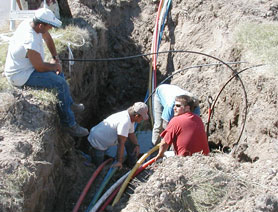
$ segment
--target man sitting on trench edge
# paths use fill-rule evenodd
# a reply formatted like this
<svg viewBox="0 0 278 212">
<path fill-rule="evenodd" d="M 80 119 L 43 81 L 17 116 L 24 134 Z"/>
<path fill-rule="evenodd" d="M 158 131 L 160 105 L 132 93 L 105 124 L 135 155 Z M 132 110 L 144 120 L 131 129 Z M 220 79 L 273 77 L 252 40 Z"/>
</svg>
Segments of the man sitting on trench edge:
<svg viewBox="0 0 278 212">
<path fill-rule="evenodd" d="M 68 85 L 62 72 L 62 67 L 58 58 L 56 48 L 53 39 L 48 31 L 54 27 L 60 27 L 62 23 L 61 21 L 57 19 L 51 10 L 44 8 L 42 8 L 35 11 L 34 19 L 30 20 L 28 19 L 22 22 L 18 27 L 10 41 L 6 61 L 4 73 L 8 81 L 14 86 L 27 86 L 37 88 L 42 88 L 53 89 L 57 91 L 59 100 L 58 107 L 58 111 L 61 123 L 64 129 L 73 136 L 82 137 L 88 135 L 89 133 L 87 129 L 80 126 L 76 123 L 74 114 L 72 110 L 80 111 L 84 110 L 84 106 L 81 104 L 77 104 L 73 102 Z M 44 62 L 44 53 L 43 40 L 44 40 L 53 58 L 48 62 Z"/>
</svg>

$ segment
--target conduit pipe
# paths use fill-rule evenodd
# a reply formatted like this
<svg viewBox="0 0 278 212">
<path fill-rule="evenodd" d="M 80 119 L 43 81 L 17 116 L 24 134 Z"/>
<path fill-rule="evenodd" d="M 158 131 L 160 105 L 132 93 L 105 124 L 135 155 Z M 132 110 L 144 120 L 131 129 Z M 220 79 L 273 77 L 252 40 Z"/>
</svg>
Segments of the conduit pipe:
<svg viewBox="0 0 278 212">
<path fill-rule="evenodd" d="M 101 212 L 106 208 L 116 195 L 120 189 L 121 187 L 121 185 L 124 180 L 128 175 L 131 172 L 129 171 L 112 186 L 99 200 L 95 205 L 94 210 L 93 210 L 89 212 L 94 212 L 103 204 L 101 208 L 97 211 L 100 212 Z M 142 165 L 135 173 L 132 177 L 133 178 L 137 176 L 140 173 L 147 167 L 153 163 L 154 161 L 155 163 L 155 158 L 152 159 Z M 106 198 L 106 202 L 105 200 Z"/>
<path fill-rule="evenodd" d="M 83 191 L 78 200 L 73 210 L 73 212 L 77 212 L 78 211 L 80 206 L 84 199 L 91 185 L 101 171 L 107 163 L 108 164 L 111 160 L 112 162 L 112 158 L 111 158 L 109 159 L 108 159 L 101 164 L 95 171 L 92 176 L 83 190 Z"/>
<path fill-rule="evenodd" d="M 99 197 L 103 191 L 105 187 L 110 180 L 111 178 L 117 170 L 119 168 L 115 167 L 111 167 L 107 173 L 100 186 L 97 192 L 94 196 L 86 211 L 87 212 L 91 211 L 91 209 L 95 204 L 99 198 Z"/>
<path fill-rule="evenodd" d="M 146 158 L 154 152 L 159 149 L 160 144 L 158 144 L 155 146 L 150 150 L 142 156 L 141 157 L 136 163 L 135 165 L 124 182 L 122 185 L 113 202 L 112 205 L 113 206 L 118 202 L 122 195 L 124 191 L 127 186 L 133 175 L 139 167 L 146 159 Z"/>
</svg>

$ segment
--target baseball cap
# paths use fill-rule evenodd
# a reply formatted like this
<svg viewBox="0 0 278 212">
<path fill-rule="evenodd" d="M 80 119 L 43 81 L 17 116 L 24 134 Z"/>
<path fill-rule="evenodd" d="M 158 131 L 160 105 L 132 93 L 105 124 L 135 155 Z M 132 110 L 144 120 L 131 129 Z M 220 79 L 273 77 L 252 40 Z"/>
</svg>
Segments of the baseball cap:
<svg viewBox="0 0 278 212">
<path fill-rule="evenodd" d="M 34 15 L 34 19 L 35 18 L 42 22 L 50 25 L 54 27 L 58 27 L 57 28 L 61 26 L 62 22 L 58 19 L 57 19 L 52 11 L 46 8 L 41 8 L 37 10 L 36 10 Z"/>
<path fill-rule="evenodd" d="M 145 103 L 141 102 L 136 102 L 133 106 L 134 111 L 142 116 L 144 120 L 147 120 L 149 118 L 148 113 L 148 107 Z"/>
</svg>

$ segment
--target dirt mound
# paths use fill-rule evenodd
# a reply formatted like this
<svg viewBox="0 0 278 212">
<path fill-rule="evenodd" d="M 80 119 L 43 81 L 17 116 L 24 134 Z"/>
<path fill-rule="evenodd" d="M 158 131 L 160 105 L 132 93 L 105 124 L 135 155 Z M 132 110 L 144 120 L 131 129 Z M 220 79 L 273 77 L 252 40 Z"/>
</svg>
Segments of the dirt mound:
<svg viewBox="0 0 278 212">
<path fill-rule="evenodd" d="M 177 157 L 169 158 L 153 165 L 149 170 L 149 175 L 144 181 L 137 183 L 131 196 L 126 195 L 116 207 L 106 209 L 110 211 L 255 211 L 266 211 L 273 212 L 278 210 L 278 196 L 276 191 L 278 187 L 278 146 L 277 73 L 259 57 L 246 48 L 239 46 L 236 38 L 238 25 L 250 22 L 257 24 L 276 22 L 278 3 L 274 1 L 255 0 L 213 1 L 194 0 L 184 1 L 173 1 L 159 51 L 169 51 L 169 54 L 158 54 L 158 83 L 177 70 L 184 70 L 170 78 L 167 82 L 178 85 L 200 97 L 201 117 L 205 124 L 208 119 L 208 110 L 207 97 L 211 95 L 215 100 L 222 89 L 214 108 L 209 130 L 209 143 L 220 150 L 208 157 L 198 155 L 184 158 Z M 30 91 L 13 90 L 0 96 L 0 134 L 1 210 L 6 211 L 71 211 L 95 167 L 84 166 L 84 158 L 76 148 L 87 140 L 76 140 L 61 132 L 56 112 L 55 102 L 39 98 Z M 74 49 L 75 58 L 105 58 L 122 57 L 150 52 L 158 1 L 143 0 L 139 1 L 124 0 L 118 1 L 60 0 L 58 3 L 65 6 L 61 13 L 73 17 L 69 22 L 82 28 L 86 27 L 92 37 L 85 49 Z M 124 109 L 135 101 L 143 101 L 147 88 L 150 57 L 140 57 L 133 59 L 112 61 L 75 63 L 73 73 L 69 73 L 67 62 L 64 65 L 74 99 L 86 104 L 87 110 L 78 119 L 90 128 L 108 114 Z M 80 209 L 85 209 L 96 188 L 94 186 Z M 234 73 L 247 69 L 225 85 Z M 183 50 L 183 52 L 170 52 L 173 50 Z M 265 64 L 258 67 L 252 67 L 261 63 Z M 63 52 L 63 58 L 68 54 Z M 220 62 L 226 61 L 229 65 Z"/>
<path fill-rule="evenodd" d="M 144 211 L 235 211 L 276 211 L 278 208 L 278 199 L 274 192 L 277 187 L 277 169 L 274 168 L 275 164 L 271 162 L 267 163 L 271 168 L 264 170 L 264 176 L 257 176 L 254 181 L 254 175 L 259 174 L 254 169 L 250 170 L 249 164 L 237 162 L 235 159 L 226 154 L 221 154 L 217 153 L 207 157 L 196 155 L 187 158 L 173 157 L 166 159 L 162 162 L 152 166 L 153 173 L 146 182 L 137 187 L 131 196 L 126 207 L 121 210 L 110 210 L 113 211 L 131 212 Z M 268 179 L 264 183 L 263 179 Z M 256 180 L 260 179 L 260 183 Z"/>
</svg>

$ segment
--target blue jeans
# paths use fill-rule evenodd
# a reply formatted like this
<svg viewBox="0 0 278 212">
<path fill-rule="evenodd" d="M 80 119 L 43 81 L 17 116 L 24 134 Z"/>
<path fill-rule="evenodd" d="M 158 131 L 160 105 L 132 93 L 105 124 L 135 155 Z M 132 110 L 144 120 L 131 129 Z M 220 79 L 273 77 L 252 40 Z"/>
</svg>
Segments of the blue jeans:
<svg viewBox="0 0 278 212">
<path fill-rule="evenodd" d="M 157 95 L 155 93 L 154 95 L 153 106 L 154 124 L 152 134 L 152 144 L 155 145 L 159 143 L 160 141 L 160 134 L 163 130 L 163 119 L 161 118 L 163 109 L 163 107 Z"/>
<path fill-rule="evenodd" d="M 51 89 L 55 89 L 58 93 L 58 112 L 60 119 L 62 125 L 70 127 L 74 126 L 76 123 L 74 114 L 71 109 L 71 106 L 73 102 L 72 97 L 71 98 L 69 87 L 64 77 L 64 76 L 63 72 L 58 75 L 54 72 L 39 72 L 35 70 L 31 75 L 25 85 L 26 86 L 42 89 L 43 88 Z"/>
<path fill-rule="evenodd" d="M 125 143 L 125 147 L 127 154 L 127 165 L 130 167 L 134 166 L 137 160 L 137 159 L 136 155 L 134 151 L 135 145 L 131 142 L 128 139 Z M 92 160 L 95 165 L 98 166 L 104 161 L 104 158 L 106 150 L 99 150 L 92 147 Z"/>
</svg>

